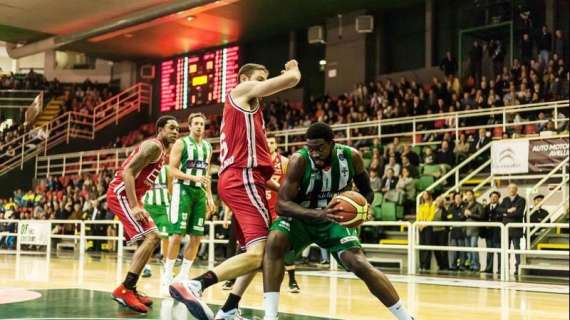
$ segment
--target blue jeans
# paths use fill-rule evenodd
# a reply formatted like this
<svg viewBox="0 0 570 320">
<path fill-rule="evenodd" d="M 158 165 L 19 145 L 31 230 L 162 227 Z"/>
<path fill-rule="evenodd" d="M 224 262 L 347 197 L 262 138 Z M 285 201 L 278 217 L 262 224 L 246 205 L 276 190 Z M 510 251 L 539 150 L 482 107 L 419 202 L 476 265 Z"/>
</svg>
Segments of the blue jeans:
<svg viewBox="0 0 570 320">
<path fill-rule="evenodd" d="M 449 264 L 451 269 L 456 269 L 462 267 L 464 263 L 465 259 L 465 252 L 461 251 L 450 251 L 449 254 Z M 465 246 L 465 242 L 463 238 L 450 238 L 449 245 L 452 246 L 464 247 Z M 459 264 L 457 261 L 459 258 Z"/>
<path fill-rule="evenodd" d="M 480 265 L 479 252 L 467 252 L 467 259 L 469 259 L 471 263 L 471 269 L 475 271 L 480 271 Z M 466 246 L 473 248 L 477 248 L 478 246 L 479 235 L 474 235 L 474 236 L 470 236 L 465 239 L 466 243 Z"/>
</svg>

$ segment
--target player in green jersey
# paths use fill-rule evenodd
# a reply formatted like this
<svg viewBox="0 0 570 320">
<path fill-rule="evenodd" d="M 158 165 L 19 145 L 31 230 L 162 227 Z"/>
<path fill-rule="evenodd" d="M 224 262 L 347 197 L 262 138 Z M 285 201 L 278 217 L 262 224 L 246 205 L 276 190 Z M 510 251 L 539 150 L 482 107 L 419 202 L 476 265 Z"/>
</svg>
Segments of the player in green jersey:
<svg viewBox="0 0 570 320">
<path fill-rule="evenodd" d="M 364 281 L 369 289 L 394 315 L 399 320 L 409 320 L 413 319 L 404 308 L 396 291 L 385 275 L 370 264 L 364 254 L 355 229 L 344 227 L 336 222 L 343 209 L 336 207 L 337 201 L 333 198 L 341 192 L 352 189 L 352 182 L 370 203 L 373 198 L 369 177 L 364 168 L 362 157 L 358 151 L 347 146 L 335 143 L 332 128 L 326 124 L 319 122 L 311 125 L 306 134 L 306 147 L 300 150 L 291 157 L 287 174 L 279 192 L 277 211 L 280 217 L 273 223 L 267 243 L 263 265 L 264 277 L 264 298 L 265 320 L 278 320 L 278 310 L 279 292 L 284 273 L 284 263 L 288 250 L 298 253 L 313 242 L 327 249 L 343 266 Z"/>
<path fill-rule="evenodd" d="M 190 241 L 184 253 L 184 257 L 180 272 L 176 280 L 182 280 L 186 279 L 197 253 L 204 231 L 204 223 L 209 212 L 216 211 L 211 191 L 210 174 L 210 164 L 212 153 L 212 146 L 204 138 L 206 116 L 201 113 L 191 113 L 188 119 L 190 134 L 176 141 L 171 150 L 169 162 L 170 173 L 172 177 L 172 199 L 169 214 L 173 235 L 170 239 L 168 254 L 165 264 L 165 272 L 163 282 L 163 288 L 167 290 L 173 278 L 173 267 L 180 249 L 181 240 L 186 234 L 190 234 Z"/>
<path fill-rule="evenodd" d="M 157 226 L 161 240 L 161 254 L 166 259 L 169 243 L 168 237 L 172 234 L 172 228 L 168 216 L 171 198 L 167 187 L 168 173 L 169 175 L 168 165 L 164 165 L 161 170 L 155 181 L 153 188 L 146 193 L 143 199 L 143 204 L 145 209 L 150 215 Z"/>
</svg>

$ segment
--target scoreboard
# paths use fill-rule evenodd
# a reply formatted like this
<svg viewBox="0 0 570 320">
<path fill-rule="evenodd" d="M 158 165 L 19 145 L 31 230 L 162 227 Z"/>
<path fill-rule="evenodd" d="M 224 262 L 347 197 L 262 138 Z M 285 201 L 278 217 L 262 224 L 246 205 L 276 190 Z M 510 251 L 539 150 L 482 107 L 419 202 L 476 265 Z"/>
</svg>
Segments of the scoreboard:
<svg viewBox="0 0 570 320">
<path fill-rule="evenodd" d="M 237 85 L 237 75 L 239 68 L 239 46 L 233 46 L 204 52 L 199 54 L 190 54 L 163 61 L 160 65 L 160 112 L 166 112 L 185 109 L 193 106 L 224 103 L 229 90 Z"/>
</svg>

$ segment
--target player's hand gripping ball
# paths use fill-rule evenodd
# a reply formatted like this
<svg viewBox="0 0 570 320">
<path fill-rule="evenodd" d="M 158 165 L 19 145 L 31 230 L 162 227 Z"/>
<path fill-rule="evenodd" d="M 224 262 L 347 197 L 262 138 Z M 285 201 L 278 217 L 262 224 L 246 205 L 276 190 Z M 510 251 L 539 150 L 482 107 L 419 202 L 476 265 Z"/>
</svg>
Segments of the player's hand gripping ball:
<svg viewBox="0 0 570 320">
<path fill-rule="evenodd" d="M 341 207 L 343 210 L 336 213 L 336 221 L 340 224 L 347 227 L 352 228 L 358 227 L 368 219 L 368 203 L 364 196 L 357 192 L 351 191 L 345 191 L 331 200 L 336 202 L 335 208 Z"/>
</svg>

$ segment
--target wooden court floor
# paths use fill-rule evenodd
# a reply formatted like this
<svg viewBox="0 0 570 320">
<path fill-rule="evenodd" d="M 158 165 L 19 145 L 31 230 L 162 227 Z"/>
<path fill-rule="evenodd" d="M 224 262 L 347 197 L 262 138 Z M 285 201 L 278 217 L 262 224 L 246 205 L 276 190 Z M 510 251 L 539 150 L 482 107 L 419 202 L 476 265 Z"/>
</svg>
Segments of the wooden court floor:
<svg viewBox="0 0 570 320">
<path fill-rule="evenodd" d="M 123 277 L 128 261 L 117 262 L 114 258 L 95 259 L 89 256 L 82 260 L 74 258 L 47 258 L 38 256 L 17 256 L 0 254 L 0 319 L 22 318 L 35 319 L 109 319 L 117 318 L 159 319 L 190 319 L 182 305 L 174 304 L 170 298 L 160 298 L 160 265 L 153 265 L 153 277 L 140 280 L 139 289 L 156 298 L 154 308 L 150 314 L 142 316 L 117 306 L 110 298 L 110 292 Z M 463 320 L 518 320 L 569 319 L 569 298 L 567 285 L 540 285 L 508 284 L 501 289 L 501 283 L 488 281 L 468 281 L 464 283 L 455 279 L 441 281 L 437 278 L 413 277 L 389 275 L 407 308 L 420 320 L 458 319 Z M 281 308 L 283 320 L 328 319 L 370 320 L 393 319 L 390 313 L 369 293 L 364 284 L 344 273 L 332 274 L 325 272 L 300 272 L 298 279 L 301 290 L 300 294 L 282 293 Z M 242 301 L 246 316 L 262 316 L 262 295 L 261 274 L 259 274 Z M 205 299 L 215 311 L 224 301 L 228 291 L 221 291 L 220 284 L 205 292 Z M 192 276 L 204 270 L 193 269 Z"/>
</svg>

